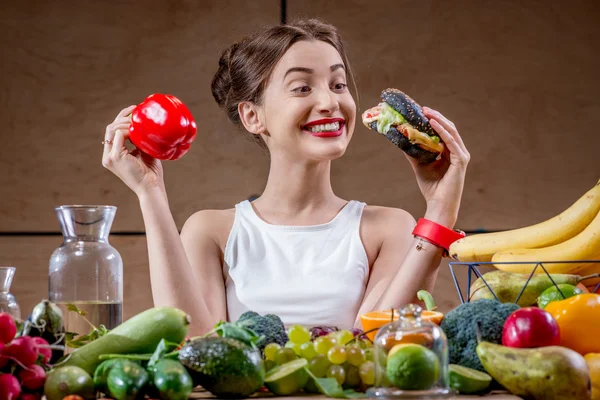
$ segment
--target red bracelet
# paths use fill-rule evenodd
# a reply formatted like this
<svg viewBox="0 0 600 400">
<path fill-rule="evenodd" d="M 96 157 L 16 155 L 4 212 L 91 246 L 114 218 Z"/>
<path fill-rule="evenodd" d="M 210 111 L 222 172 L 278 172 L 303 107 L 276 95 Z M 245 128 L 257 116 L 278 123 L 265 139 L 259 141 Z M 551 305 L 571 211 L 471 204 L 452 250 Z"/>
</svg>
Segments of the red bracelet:
<svg viewBox="0 0 600 400">
<path fill-rule="evenodd" d="M 452 230 L 437 223 L 420 217 L 412 233 L 414 236 L 422 238 L 439 247 L 443 248 L 446 254 L 447 253 L 451 244 L 457 240 L 466 236 L 464 232 L 457 230 Z"/>
</svg>

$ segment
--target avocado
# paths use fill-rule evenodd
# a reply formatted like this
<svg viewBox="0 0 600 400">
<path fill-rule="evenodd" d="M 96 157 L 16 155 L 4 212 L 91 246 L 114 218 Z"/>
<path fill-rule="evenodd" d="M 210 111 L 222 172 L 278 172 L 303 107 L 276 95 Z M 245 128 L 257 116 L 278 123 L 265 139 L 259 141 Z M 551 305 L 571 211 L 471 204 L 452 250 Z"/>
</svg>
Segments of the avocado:
<svg viewBox="0 0 600 400">
<path fill-rule="evenodd" d="M 236 339 L 219 337 L 205 337 L 188 342 L 179 352 L 179 360 L 187 369 L 196 385 L 200 385 L 205 389 L 220 398 L 237 398 L 246 397 L 256 392 L 263 386 L 265 374 L 263 363 L 259 350 L 255 349 Z"/>
</svg>

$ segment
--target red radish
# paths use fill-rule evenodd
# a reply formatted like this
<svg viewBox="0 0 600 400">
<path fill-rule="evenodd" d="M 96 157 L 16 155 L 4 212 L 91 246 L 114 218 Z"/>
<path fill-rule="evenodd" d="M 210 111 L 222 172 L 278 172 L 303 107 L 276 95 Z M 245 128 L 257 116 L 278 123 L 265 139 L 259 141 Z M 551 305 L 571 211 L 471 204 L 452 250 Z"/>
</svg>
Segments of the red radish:
<svg viewBox="0 0 600 400">
<path fill-rule="evenodd" d="M 27 367 L 27 369 L 23 369 L 18 373 L 18 377 L 20 381 L 23 388 L 31 390 L 35 390 L 39 389 L 43 387 L 46 379 L 46 374 L 44 369 L 40 365 L 34 364 Z"/>
<path fill-rule="evenodd" d="M 31 365 L 35 363 L 38 357 L 38 354 L 34 344 L 33 338 L 28 336 L 23 336 L 13 340 L 10 344 L 6 347 L 5 354 L 11 356 L 25 366 Z"/>
<path fill-rule="evenodd" d="M 47 364 L 51 358 L 52 356 L 52 350 L 48 347 L 46 347 L 50 344 L 44 339 L 40 337 L 33 337 L 34 346 L 39 355 L 43 356 L 42 362 L 43 364 Z"/>
<path fill-rule="evenodd" d="M 537 307 L 524 307 L 513 312 L 504 323 L 502 335 L 502 343 L 504 346 L 518 348 L 534 348 L 548 346 L 559 345 L 560 341 L 560 334 L 559 327 L 556 321 L 550 313 Z"/>
<path fill-rule="evenodd" d="M 5 353 L 5 348 L 6 348 L 5 344 L 1 343 L 0 344 L 0 369 L 4 367 L 8 364 L 9 359 L 8 358 L 4 353 Z"/>
<path fill-rule="evenodd" d="M 22 394 L 19 400 L 41 400 L 41 394 L 37 393 L 26 393 Z"/>
<path fill-rule="evenodd" d="M 17 329 L 16 324 L 12 316 L 5 312 L 1 312 L 0 315 L 0 342 L 6 344 L 12 341 L 16 335 Z"/>
<path fill-rule="evenodd" d="M 2 374 L 0 377 L 0 400 L 17 400 L 21 393 L 21 388 L 17 378 L 10 374 Z"/>
</svg>

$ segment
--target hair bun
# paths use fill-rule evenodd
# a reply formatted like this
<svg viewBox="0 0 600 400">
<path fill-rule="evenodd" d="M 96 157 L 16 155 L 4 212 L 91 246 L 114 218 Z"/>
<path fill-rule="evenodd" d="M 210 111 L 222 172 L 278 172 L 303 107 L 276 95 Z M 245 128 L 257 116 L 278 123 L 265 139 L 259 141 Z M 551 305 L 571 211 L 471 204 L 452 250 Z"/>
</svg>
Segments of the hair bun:
<svg viewBox="0 0 600 400">
<path fill-rule="evenodd" d="M 227 107 L 227 102 L 232 85 L 230 70 L 231 59 L 238 47 L 238 43 L 235 43 L 224 51 L 223 51 L 219 60 L 219 67 L 213 78 L 211 85 L 211 89 L 213 96 L 218 104 L 221 108 Z"/>
</svg>

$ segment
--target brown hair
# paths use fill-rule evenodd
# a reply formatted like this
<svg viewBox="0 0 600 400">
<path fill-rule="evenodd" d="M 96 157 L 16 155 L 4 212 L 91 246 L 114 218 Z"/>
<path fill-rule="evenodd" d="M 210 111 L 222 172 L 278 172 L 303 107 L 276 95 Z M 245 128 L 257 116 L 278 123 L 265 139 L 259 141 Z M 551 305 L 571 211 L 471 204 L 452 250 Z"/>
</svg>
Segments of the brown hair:
<svg viewBox="0 0 600 400">
<path fill-rule="evenodd" d="M 241 121 L 238 113 L 238 104 L 244 101 L 250 101 L 256 104 L 261 104 L 264 91 L 275 66 L 285 53 L 294 43 L 304 40 L 319 40 L 330 44 L 338 51 L 345 65 L 347 73 L 353 84 L 353 89 L 357 89 L 346 54 L 344 44 L 336 28 L 331 25 L 316 19 L 296 21 L 288 25 L 279 25 L 268 28 L 233 44 L 223 52 L 219 61 L 219 68 L 213 78 L 211 85 L 212 94 L 219 106 L 225 110 L 228 117 L 232 122 L 239 125 Z M 262 147 L 266 148 L 265 144 L 261 136 L 252 134 L 253 139 Z"/>
</svg>

